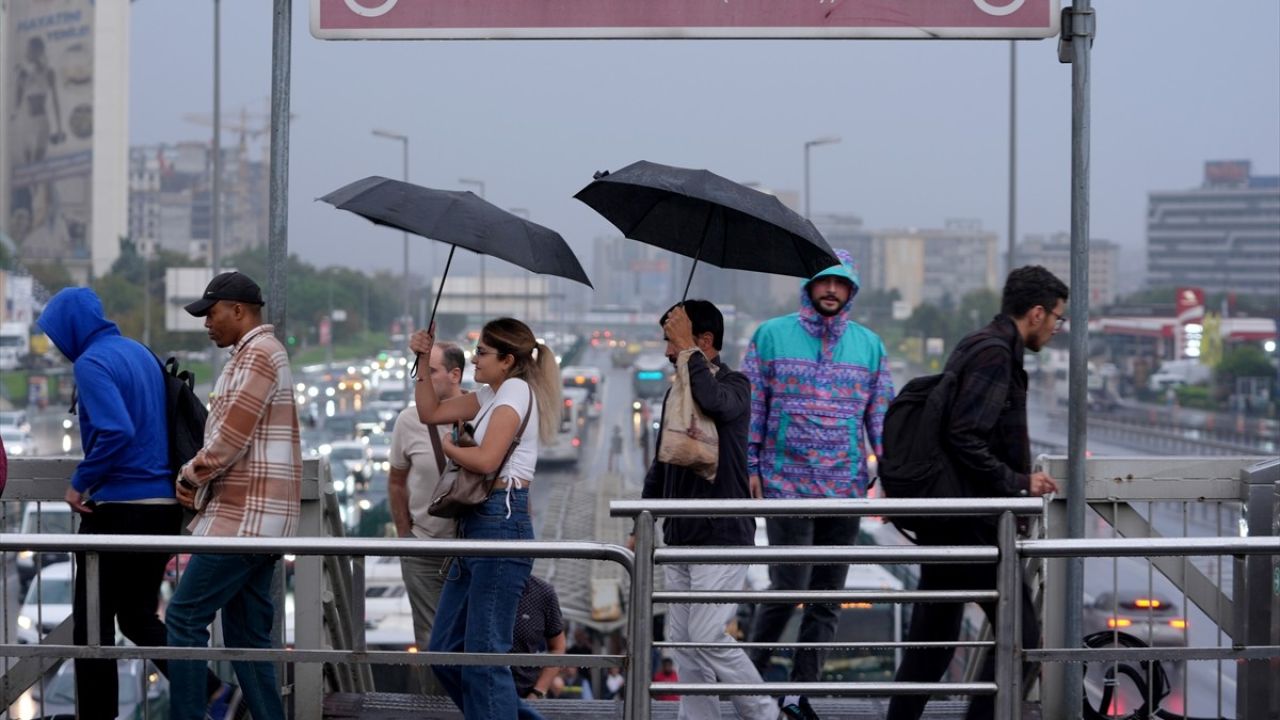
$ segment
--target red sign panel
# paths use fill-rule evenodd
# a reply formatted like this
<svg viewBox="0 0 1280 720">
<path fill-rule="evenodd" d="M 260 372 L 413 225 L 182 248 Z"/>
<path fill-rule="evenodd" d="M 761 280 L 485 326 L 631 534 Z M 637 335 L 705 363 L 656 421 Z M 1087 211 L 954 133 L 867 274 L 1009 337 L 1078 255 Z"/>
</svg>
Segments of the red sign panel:
<svg viewBox="0 0 1280 720">
<path fill-rule="evenodd" d="M 1190 323 L 1201 323 L 1205 315 L 1205 300 L 1203 288 L 1194 287 L 1184 287 L 1176 289 L 1175 307 L 1178 323 L 1184 325 Z"/>
<path fill-rule="evenodd" d="M 639 38 L 1043 38 L 1058 35 L 1060 0 L 312 0 L 311 32 L 320 39 L 552 39 Z"/>
</svg>

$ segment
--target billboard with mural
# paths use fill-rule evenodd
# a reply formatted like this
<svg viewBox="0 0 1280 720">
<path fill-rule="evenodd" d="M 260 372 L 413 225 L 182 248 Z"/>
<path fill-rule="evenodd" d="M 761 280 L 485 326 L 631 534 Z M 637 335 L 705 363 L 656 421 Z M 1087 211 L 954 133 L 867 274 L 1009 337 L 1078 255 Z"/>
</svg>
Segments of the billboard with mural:
<svg viewBox="0 0 1280 720">
<path fill-rule="evenodd" d="M 22 261 L 86 261 L 90 258 L 89 230 L 91 218 L 94 113 L 93 98 L 94 77 L 93 31 L 95 12 L 93 0 L 31 0 L 8 3 L 5 27 L 3 69 L 5 76 L 3 105 L 7 190 L 6 217 L 0 218 Z"/>
</svg>

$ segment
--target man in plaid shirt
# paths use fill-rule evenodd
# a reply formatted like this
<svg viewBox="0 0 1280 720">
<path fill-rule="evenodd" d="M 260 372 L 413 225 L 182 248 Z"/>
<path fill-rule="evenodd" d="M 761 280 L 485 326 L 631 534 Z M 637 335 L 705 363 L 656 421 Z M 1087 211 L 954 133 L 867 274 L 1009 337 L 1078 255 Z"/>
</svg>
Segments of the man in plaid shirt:
<svg viewBox="0 0 1280 720">
<path fill-rule="evenodd" d="M 962 483 L 973 497 L 1038 496 L 1058 491 L 1056 483 L 1046 472 L 1033 471 L 1026 418 L 1028 378 L 1023 368 L 1024 351 L 1038 352 L 1052 340 L 1064 322 L 1068 287 L 1042 266 L 1026 266 L 1010 272 L 1003 291 L 1001 311 L 989 324 L 962 339 L 951 354 L 946 369 L 955 372 L 960 380 L 949 414 L 943 443 Z M 992 590 L 996 588 L 995 564 L 922 564 L 918 590 Z M 914 605 L 908 642 L 956 641 L 959 637 L 964 606 L 957 603 L 924 603 Z M 997 536 L 994 524 L 989 520 L 948 519 L 916 534 L 921 545 L 995 545 Z M 938 682 L 949 665 L 955 648 L 918 647 L 906 649 L 895 682 Z M 897 695 L 891 700 L 887 720 L 915 720 L 921 716 L 929 696 L 925 695 Z M 1022 647 L 1029 650 L 1039 646 L 1039 623 L 1025 580 L 1022 589 Z M 975 696 L 965 717 L 974 720 L 994 717 L 993 696 Z M 994 680 L 994 653 L 989 653 L 978 682 Z M 980 605 L 998 632 L 1006 630 L 997 624 L 995 602 Z M 1035 666 L 1024 663 L 1024 688 L 1028 685 Z"/>
<path fill-rule="evenodd" d="M 194 535 L 257 537 L 294 536 L 300 514 L 301 459 L 299 427 L 287 352 L 261 317 L 263 302 L 259 286 L 242 273 L 228 272 L 213 278 L 202 298 L 186 306 L 188 313 L 203 318 L 211 340 L 220 348 L 230 348 L 230 358 L 216 384 L 202 449 L 182 468 L 177 483 L 178 501 L 199 512 L 190 527 Z M 223 613 L 223 632 L 227 648 L 270 648 L 274 608 L 269 588 L 279 555 L 193 555 L 166 612 L 169 645 L 177 647 L 207 647 L 209 637 L 208 627 L 220 609 Z M 251 716 L 265 720 L 285 717 L 274 665 L 266 662 L 232 662 Z M 202 720 L 209 700 L 204 694 L 204 662 L 175 660 L 170 663 L 171 720 Z"/>
</svg>

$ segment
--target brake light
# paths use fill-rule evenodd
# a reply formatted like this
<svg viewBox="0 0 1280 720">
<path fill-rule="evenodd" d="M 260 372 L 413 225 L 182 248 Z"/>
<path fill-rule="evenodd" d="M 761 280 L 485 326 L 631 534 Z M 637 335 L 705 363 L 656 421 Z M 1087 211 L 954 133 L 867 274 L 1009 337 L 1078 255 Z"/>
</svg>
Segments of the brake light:
<svg viewBox="0 0 1280 720">
<path fill-rule="evenodd" d="M 1176 629 L 1185 630 L 1187 627 L 1187 623 L 1185 619 L 1174 619 L 1169 621 L 1170 626 Z"/>
<path fill-rule="evenodd" d="M 580 446 L 581 442 L 580 438 L 578 437 L 574 437 L 571 441 L 572 446 L 576 448 Z"/>
<path fill-rule="evenodd" d="M 574 402 L 570 399 L 566 399 L 562 402 L 564 403 L 564 407 L 568 408 L 572 407 L 573 403 Z"/>
<path fill-rule="evenodd" d="M 1158 609 L 1163 605 L 1159 599 L 1139 598 L 1134 601 L 1134 606 L 1138 608 L 1143 608 Z"/>
<path fill-rule="evenodd" d="M 1123 628 L 1131 626 L 1132 621 L 1126 618 L 1118 618 L 1114 617 L 1108 619 L 1107 624 L 1108 628 L 1111 629 Z"/>
</svg>

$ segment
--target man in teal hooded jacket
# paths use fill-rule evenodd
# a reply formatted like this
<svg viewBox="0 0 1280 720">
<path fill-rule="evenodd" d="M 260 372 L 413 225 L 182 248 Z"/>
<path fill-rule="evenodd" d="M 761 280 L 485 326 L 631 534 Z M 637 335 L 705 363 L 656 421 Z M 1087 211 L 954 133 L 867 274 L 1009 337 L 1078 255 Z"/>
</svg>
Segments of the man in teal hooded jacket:
<svg viewBox="0 0 1280 720">
<path fill-rule="evenodd" d="M 883 341 L 873 332 L 849 318 L 851 303 L 861 284 L 852 260 L 844 251 L 836 252 L 842 262 L 818 273 L 803 286 L 800 312 L 764 321 L 754 335 L 741 369 L 752 382 L 752 410 L 748 441 L 748 469 L 754 497 L 800 499 L 864 497 L 868 488 L 868 473 L 864 447 L 881 452 L 884 415 L 894 392 Z M 856 542 L 859 519 L 840 517 L 810 518 L 766 518 L 769 545 L 850 545 Z M 842 590 L 848 567 L 844 565 L 776 565 L 769 568 L 772 590 Z M 836 606 L 805 603 L 799 635 L 799 642 L 832 642 L 838 619 Z M 794 608 L 787 604 L 761 604 L 752 625 L 752 642 L 777 642 Z M 792 669 L 792 682 L 818 682 L 824 654 L 816 650 L 798 650 Z M 783 717 L 811 720 L 817 717 L 804 697 L 783 698 Z M 772 653 L 767 648 L 754 653 L 753 658 L 763 676 Z"/>
<path fill-rule="evenodd" d="M 106 318 L 100 298 L 89 288 L 64 288 L 51 298 L 36 323 L 73 366 L 83 457 L 74 472 L 64 498 L 80 518 L 80 534 L 179 535 L 183 515 L 175 497 L 173 477 L 169 465 L 165 383 L 158 359 L 145 346 L 121 334 L 117 325 Z M 165 646 L 167 641 L 166 627 L 158 617 L 159 590 L 169 553 L 102 553 L 99 568 L 100 617 L 94 629 L 102 646 L 115 646 L 115 626 L 137 646 Z M 80 719 L 115 718 L 119 706 L 116 660 L 75 660 L 75 676 Z M 76 645 L 86 645 L 89 633 L 84 553 L 76 553 L 73 638 Z M 210 675 L 207 685 L 212 693 L 221 687 L 217 677 Z M 168 663 L 157 659 L 156 666 L 165 672 Z"/>
</svg>

